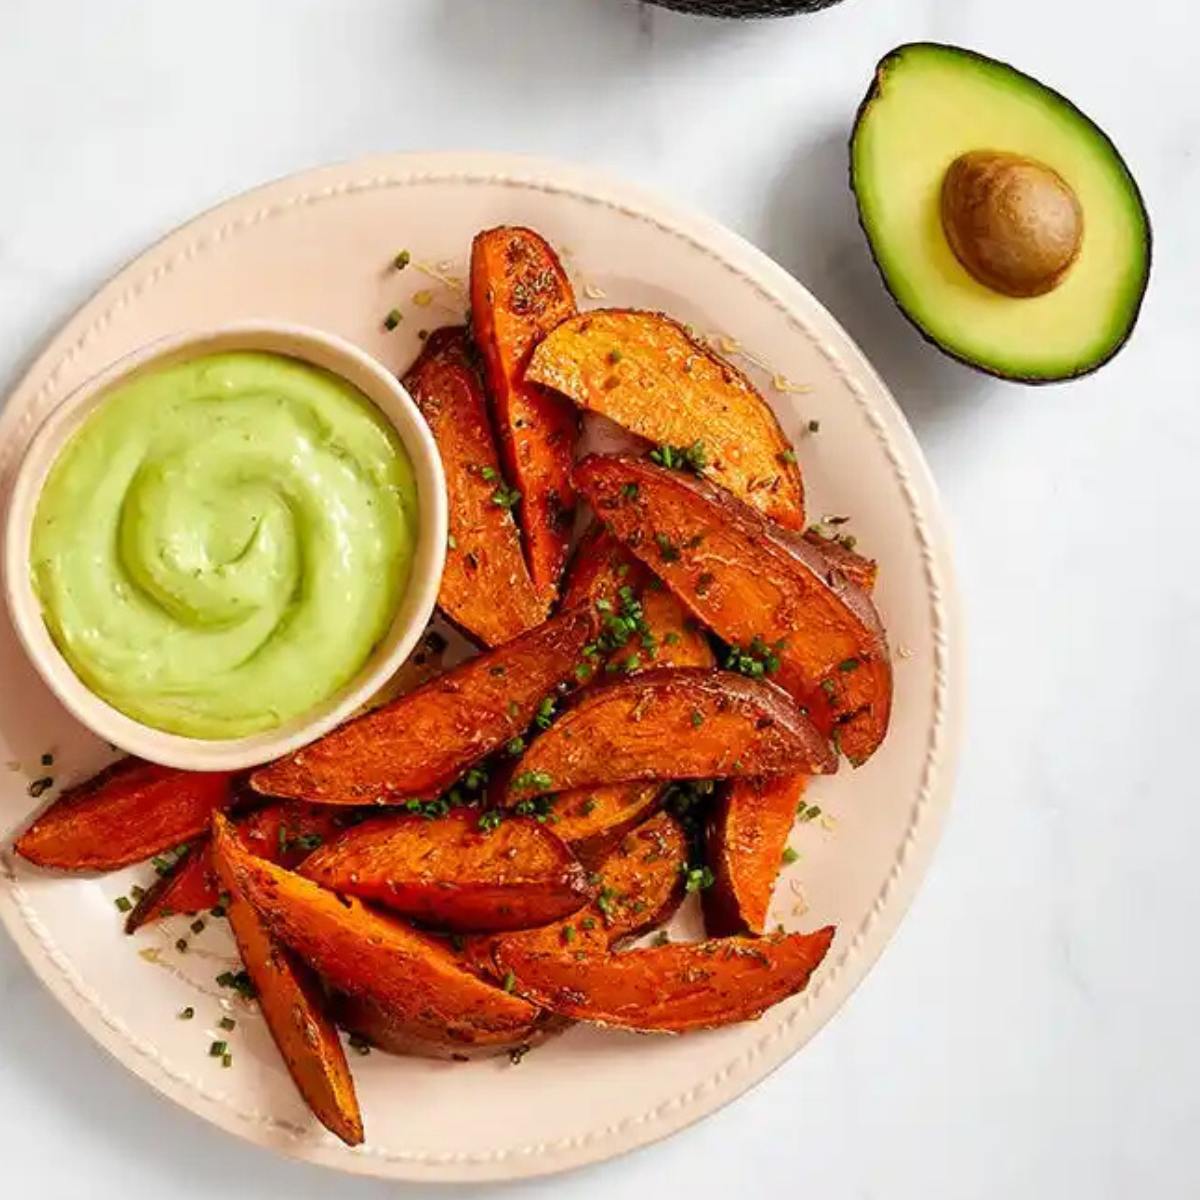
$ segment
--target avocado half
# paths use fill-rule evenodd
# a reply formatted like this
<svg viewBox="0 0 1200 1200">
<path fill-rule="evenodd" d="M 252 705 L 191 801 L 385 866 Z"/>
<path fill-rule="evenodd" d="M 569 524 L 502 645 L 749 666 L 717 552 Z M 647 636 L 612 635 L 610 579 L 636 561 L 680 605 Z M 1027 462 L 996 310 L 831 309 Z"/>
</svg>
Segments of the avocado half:
<svg viewBox="0 0 1200 1200">
<path fill-rule="evenodd" d="M 732 18 L 743 17 L 766 17 L 791 15 L 814 12 L 841 2 L 841 0 L 650 0 L 650 2 L 666 8 L 708 16 Z"/>
<path fill-rule="evenodd" d="M 879 62 L 871 88 L 860 106 L 851 141 L 851 184 L 876 264 L 899 307 L 929 341 L 960 361 L 1001 377 L 1031 383 L 1068 380 L 1099 368 L 1124 346 L 1135 324 L 1149 277 L 1152 243 L 1150 222 L 1137 185 L 1112 141 L 1082 112 L 1057 92 L 1009 65 L 954 46 L 916 42 L 896 48 Z"/>
</svg>

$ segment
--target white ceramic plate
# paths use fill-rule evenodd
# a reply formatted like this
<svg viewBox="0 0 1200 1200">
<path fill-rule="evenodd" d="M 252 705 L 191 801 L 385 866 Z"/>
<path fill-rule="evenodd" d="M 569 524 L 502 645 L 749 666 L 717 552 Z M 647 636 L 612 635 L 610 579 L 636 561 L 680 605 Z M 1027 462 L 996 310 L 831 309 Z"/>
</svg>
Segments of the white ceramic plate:
<svg viewBox="0 0 1200 1200">
<path fill-rule="evenodd" d="M 372 1056 L 352 1059 L 367 1126 L 367 1145 L 347 1150 L 308 1117 L 254 1012 L 238 1008 L 231 1070 L 206 1054 L 227 996 L 213 981 L 232 959 L 222 922 L 212 922 L 183 955 L 172 949 L 185 917 L 127 939 L 112 900 L 149 875 L 147 867 L 100 878 L 70 878 L 37 871 L 8 853 L 9 836 L 64 785 L 87 776 L 111 755 L 60 708 L 25 660 L 9 625 L 0 627 L 0 915 L 33 968 L 71 1014 L 122 1063 L 178 1103 L 250 1141 L 346 1171 L 422 1180 L 510 1178 L 546 1173 L 602 1159 L 665 1136 L 741 1094 L 804 1044 L 843 1002 L 885 945 L 920 882 L 948 802 L 961 714 L 958 622 L 949 551 L 932 482 L 911 432 L 879 378 L 837 324 L 798 283 L 748 244 L 715 224 L 578 168 L 492 155 L 387 156 L 318 170 L 270 184 L 213 210 L 166 238 L 118 274 L 58 333 L 10 397 L 0 422 L 0 476 L 6 493 L 24 447 L 47 412 L 84 379 L 144 342 L 182 329 L 255 318 L 298 322 L 341 334 L 400 372 L 416 354 L 419 330 L 462 319 L 466 302 L 461 286 L 471 236 L 499 223 L 531 224 L 561 249 L 583 305 L 618 304 L 663 309 L 711 334 L 756 377 L 798 447 L 812 514 L 848 514 L 861 547 L 881 561 L 878 601 L 897 660 L 893 726 L 882 748 L 864 768 L 814 783 L 810 797 L 829 816 L 795 830 L 799 861 L 783 871 L 774 917 L 790 928 L 838 925 L 832 950 L 807 992 L 748 1025 L 680 1038 L 653 1038 L 577 1027 L 513 1064 L 502 1058 L 459 1064 Z M 395 306 L 405 315 L 397 331 L 385 332 L 381 318 Z M 56 787 L 35 801 L 28 785 L 52 775 Z M 415 262 L 401 274 L 389 265 L 403 247 Z M 684 911 L 676 922 L 694 930 L 695 913 Z M 175 1017 L 189 1003 L 196 1020 Z"/>
</svg>

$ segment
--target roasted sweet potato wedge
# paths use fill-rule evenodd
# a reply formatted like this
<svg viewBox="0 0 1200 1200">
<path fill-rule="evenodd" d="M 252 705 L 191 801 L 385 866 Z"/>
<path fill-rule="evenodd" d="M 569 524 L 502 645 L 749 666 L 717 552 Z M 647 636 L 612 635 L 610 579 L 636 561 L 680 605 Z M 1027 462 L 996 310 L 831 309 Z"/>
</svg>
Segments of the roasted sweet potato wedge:
<svg viewBox="0 0 1200 1200">
<path fill-rule="evenodd" d="M 238 837 L 251 853 L 293 871 L 315 851 L 346 829 L 348 813 L 338 807 L 285 801 L 260 807 L 236 824 Z"/>
<path fill-rule="evenodd" d="M 691 616 L 677 598 L 656 579 L 652 579 L 644 590 L 641 599 L 644 619 L 653 636 L 657 648 L 653 658 L 645 665 L 655 667 L 714 667 L 716 662 L 710 642 L 697 620 Z"/>
<path fill-rule="evenodd" d="M 702 622 L 728 641 L 747 647 L 758 637 L 780 661 L 776 680 L 800 701 L 823 732 L 832 731 L 842 751 L 855 766 L 869 758 L 885 736 L 890 715 L 892 688 L 891 666 L 883 628 L 869 598 L 828 565 L 822 553 L 799 536 L 770 524 L 758 513 L 707 481 L 624 456 L 588 457 L 575 472 L 585 496 L 618 537 L 670 587 Z"/>
<path fill-rule="evenodd" d="M 525 949 L 505 940 L 495 948 L 497 967 L 513 974 L 517 993 L 561 1016 L 639 1031 L 680 1033 L 723 1026 L 756 1018 L 769 1007 L 802 990 L 828 950 L 835 932 L 831 925 L 813 933 L 774 934 L 764 938 L 724 938 L 689 944 L 675 943 L 623 952 L 586 953 L 580 958 L 568 950 Z"/>
<path fill-rule="evenodd" d="M 454 952 L 439 939 L 418 931 L 398 918 L 370 909 L 355 897 L 340 896 L 303 877 L 250 854 L 235 838 L 226 837 L 222 844 L 230 879 L 257 911 L 271 936 L 292 949 L 337 990 L 376 1001 L 416 1043 L 501 1044 L 515 1039 L 532 1024 L 537 1011 L 523 1000 L 483 981 L 459 964 Z"/>
<path fill-rule="evenodd" d="M 373 1047 L 390 1054 L 452 1060 L 459 1062 L 508 1054 L 514 1062 L 519 1062 L 525 1053 L 546 1041 L 548 1037 L 568 1026 L 570 1022 L 547 1013 L 540 1013 L 530 1025 L 520 1030 L 509 1040 L 473 1046 L 460 1043 L 436 1044 L 414 1038 L 402 1017 L 394 1018 L 383 1006 L 365 997 L 336 994 L 333 999 L 333 1009 L 337 1022 Z M 483 972 L 487 979 L 495 978 L 494 971 Z"/>
<path fill-rule="evenodd" d="M 711 645 L 697 622 L 665 587 L 614 537 L 596 523 L 587 530 L 576 549 L 565 580 L 563 600 L 566 606 L 589 603 L 597 607 L 606 642 L 614 642 L 613 627 L 617 619 L 631 622 L 624 630 L 629 639 L 606 652 L 605 661 L 616 664 L 610 673 L 631 673 L 654 666 L 715 666 Z M 632 627 L 637 621 L 644 623 L 637 630 Z"/>
<path fill-rule="evenodd" d="M 318 846 L 341 830 L 344 811 L 335 807 L 311 805 L 289 801 L 265 806 L 250 813 L 236 825 L 238 836 L 253 853 L 290 868 L 297 866 Z M 219 902 L 219 889 L 212 862 L 210 839 L 206 836 L 194 843 L 173 870 L 159 878 L 145 893 L 126 919 L 125 931 L 130 934 L 146 924 L 174 914 L 191 914 L 212 908 Z"/>
<path fill-rule="evenodd" d="M 386 803 L 437 795 L 465 770 L 526 728 L 544 697 L 573 674 L 595 625 L 592 612 L 576 607 L 507 644 L 469 660 L 401 698 L 348 723 L 301 751 L 258 770 L 251 777 L 252 788 L 265 794 L 333 804 Z"/>
<path fill-rule="evenodd" d="M 219 891 L 212 864 L 209 838 L 205 836 L 191 845 L 186 853 L 168 873 L 161 875 L 143 895 L 128 915 L 125 924 L 125 932 L 130 935 L 143 926 L 174 914 L 192 914 L 209 909 L 218 903 Z"/>
<path fill-rule="evenodd" d="M 764 932 L 769 906 L 784 852 L 808 779 L 804 775 L 738 779 L 728 785 L 710 813 L 706 829 L 707 860 L 714 876 L 713 884 L 702 893 L 705 927 L 711 937 Z"/>
<path fill-rule="evenodd" d="M 474 336 L 484 361 L 507 476 L 520 494 L 518 516 L 525 539 L 525 548 L 534 585 L 543 599 L 551 599 L 555 594 L 569 546 L 575 500 L 571 474 L 579 418 L 572 404 L 526 379 L 526 366 L 537 342 L 576 309 L 569 280 L 553 250 L 539 235 L 525 228 L 503 227 L 481 232 L 473 242 L 470 270 L 471 318 Z"/>
<path fill-rule="evenodd" d="M 223 889 L 228 893 L 228 917 L 245 968 L 256 991 L 260 1011 L 293 1079 L 312 1112 L 324 1126 L 350 1146 L 363 1141 L 363 1125 L 353 1082 L 338 1031 L 326 1009 L 326 1002 L 319 979 L 305 964 L 271 938 L 262 918 L 243 893 L 240 870 L 256 861 L 247 854 L 231 824 L 219 813 L 214 816 L 213 863 Z"/>
<path fill-rule="evenodd" d="M 633 780 L 706 779 L 795 772 L 830 773 L 838 766 L 832 750 L 789 696 L 774 686 L 735 673 L 691 668 L 664 668 L 588 690 L 546 733 L 537 738 L 518 762 L 509 785 L 509 798 L 513 801 L 545 793 Z"/>
<path fill-rule="evenodd" d="M 825 536 L 810 528 L 803 534 L 806 541 L 821 551 L 831 569 L 841 573 L 851 584 L 867 593 L 873 591 L 878 576 L 878 564 L 873 560 L 863 556 L 836 539 Z"/>
<path fill-rule="evenodd" d="M 594 669 L 588 683 L 656 667 L 714 667 L 715 659 L 707 637 L 677 599 L 618 541 L 596 524 L 584 534 L 572 559 L 564 585 L 564 603 L 596 605 L 603 629 L 602 641 L 606 646 L 628 635 L 628 640 L 589 657 Z M 555 830 L 585 862 L 594 862 L 628 829 L 642 820 L 657 804 L 661 788 L 654 784 L 628 783 L 565 792 L 554 799 Z M 632 628 L 632 621 L 640 621 L 640 632 Z"/>
<path fill-rule="evenodd" d="M 770 407 L 745 376 L 708 347 L 695 340 L 681 324 L 660 313 L 623 310 L 591 310 L 561 323 L 536 347 L 525 377 L 567 396 L 581 407 L 601 414 L 648 441 L 673 446 L 702 445 L 705 474 L 777 523 L 799 531 L 805 527 L 803 486 L 794 453 Z"/>
<path fill-rule="evenodd" d="M 186 772 L 126 757 L 83 784 L 68 789 L 16 840 L 15 850 L 35 865 L 66 870 L 113 870 L 142 861 L 206 832 L 213 811 L 230 805 L 234 792 L 230 774 Z"/>
<path fill-rule="evenodd" d="M 562 589 L 562 604 L 567 607 L 594 603 L 598 600 L 614 603 L 622 586 L 634 586 L 639 590 L 644 586 L 648 573 L 639 561 L 598 522 L 592 522 L 580 537 L 569 562 Z"/>
<path fill-rule="evenodd" d="M 629 830 L 639 824 L 660 805 L 664 786 L 657 781 L 647 783 L 634 782 L 570 790 L 553 797 L 552 811 L 555 819 L 554 830 L 583 863 L 591 865 L 606 855 L 616 841 Z"/>
<path fill-rule="evenodd" d="M 539 597 L 528 572 L 511 506 L 504 503 L 507 493 L 489 420 L 483 386 L 470 352 L 469 335 L 464 327 L 446 327 L 431 333 L 419 358 L 403 379 L 437 441 L 447 482 L 449 505 L 449 544 L 438 599 L 439 606 L 449 619 L 486 646 L 499 646 L 544 621 L 549 605 Z"/>
<path fill-rule="evenodd" d="M 593 896 L 585 869 L 549 827 L 532 819 L 516 818 L 487 831 L 479 829 L 479 814 L 473 810 L 453 812 L 434 821 L 418 816 L 381 818 L 356 826 L 308 857 L 299 873 L 332 890 L 374 901 L 406 916 L 437 927 L 465 931 L 514 930 L 543 925 L 580 910 Z"/>
<path fill-rule="evenodd" d="M 596 901 L 576 914 L 536 929 L 467 940 L 466 952 L 484 970 L 500 978 L 505 973 L 495 964 L 494 949 L 500 943 L 518 946 L 524 951 L 568 949 L 573 952 L 605 950 L 668 921 L 684 896 L 684 871 L 688 858 L 688 841 L 680 824 L 670 813 L 660 812 L 623 835 L 596 868 L 600 888 Z"/>
</svg>

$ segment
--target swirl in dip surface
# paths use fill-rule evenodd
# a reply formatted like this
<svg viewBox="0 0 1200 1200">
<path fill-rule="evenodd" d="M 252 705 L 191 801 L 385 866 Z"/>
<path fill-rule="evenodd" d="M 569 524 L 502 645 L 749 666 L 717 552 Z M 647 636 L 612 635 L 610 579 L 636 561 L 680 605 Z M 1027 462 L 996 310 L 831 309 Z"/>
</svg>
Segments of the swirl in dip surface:
<svg viewBox="0 0 1200 1200">
<path fill-rule="evenodd" d="M 412 466 L 394 429 L 366 397 L 346 381 L 301 361 L 271 353 L 232 351 L 147 370 L 112 389 L 61 451 L 42 489 L 32 532 L 31 572 L 45 621 L 60 651 L 88 687 L 122 713 L 160 730 L 205 739 L 232 738 L 275 727 L 321 703 L 354 677 L 387 632 L 409 581 L 416 538 L 417 502 Z"/>
</svg>

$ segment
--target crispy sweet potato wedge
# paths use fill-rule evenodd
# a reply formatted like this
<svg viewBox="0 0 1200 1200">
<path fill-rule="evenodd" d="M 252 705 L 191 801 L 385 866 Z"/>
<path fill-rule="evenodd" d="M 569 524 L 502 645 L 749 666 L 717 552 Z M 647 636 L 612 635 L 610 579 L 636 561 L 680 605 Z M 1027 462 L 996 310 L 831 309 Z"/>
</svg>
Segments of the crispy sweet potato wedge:
<svg viewBox="0 0 1200 1200">
<path fill-rule="evenodd" d="M 771 525 L 752 509 L 707 482 L 633 458 L 591 456 L 575 472 L 585 496 L 618 537 L 669 586 L 702 622 L 728 641 L 748 646 L 756 636 L 775 649 L 781 664 L 776 679 L 804 705 L 821 731 L 833 731 L 842 750 L 855 766 L 869 758 L 885 736 L 890 715 L 892 688 L 891 666 L 882 625 L 868 597 L 829 567 L 822 553 L 799 536 Z"/>
<path fill-rule="evenodd" d="M 684 897 L 684 870 L 688 857 L 688 840 L 678 821 L 670 813 L 659 812 L 622 836 L 595 869 L 601 886 L 597 900 L 581 911 L 546 926 L 514 933 L 467 939 L 466 952 L 482 970 L 501 978 L 505 972 L 496 966 L 494 951 L 499 944 L 516 946 L 526 953 L 535 950 L 603 951 L 668 921 Z"/>
<path fill-rule="evenodd" d="M 192 914 L 212 908 L 219 901 L 219 891 L 212 864 L 209 839 L 207 836 L 191 845 L 183 857 L 169 873 L 163 875 L 145 892 L 126 918 L 125 932 L 130 935 L 145 925 L 174 914 Z"/>
<path fill-rule="evenodd" d="M 320 847 L 340 834 L 346 826 L 347 813 L 338 807 L 285 801 L 260 807 L 236 824 L 238 837 L 251 853 L 293 871 Z"/>
<path fill-rule="evenodd" d="M 641 822 L 660 805 L 664 786 L 658 780 L 647 783 L 633 782 L 570 790 L 554 796 L 552 809 L 555 820 L 554 830 L 584 864 L 593 864 L 605 856 L 619 838 Z"/>
<path fill-rule="evenodd" d="M 566 950 L 525 949 L 502 941 L 495 950 L 497 966 L 513 974 L 517 993 L 561 1016 L 640 1031 L 680 1033 L 723 1026 L 756 1018 L 769 1007 L 802 990 L 828 950 L 835 932 L 831 925 L 813 933 L 776 934 L 765 938 L 725 938 L 690 944 L 675 943 L 624 952 L 587 953 L 581 958 Z"/>
<path fill-rule="evenodd" d="M 413 1037 L 402 1016 L 396 1019 L 381 1005 L 365 997 L 335 994 L 332 1001 L 335 1018 L 340 1025 L 382 1052 L 398 1055 L 451 1060 L 460 1062 L 508 1054 L 515 1063 L 527 1052 L 546 1041 L 548 1037 L 568 1026 L 570 1022 L 547 1013 L 539 1013 L 530 1025 L 518 1031 L 508 1040 L 473 1046 L 460 1043 L 436 1044 Z M 493 971 L 484 973 L 489 980 L 495 977 Z"/>
<path fill-rule="evenodd" d="M 15 850 L 35 865 L 66 870 L 113 870 L 142 861 L 206 832 L 213 811 L 230 805 L 234 792 L 230 774 L 188 772 L 162 766 L 126 757 L 83 784 L 68 789 L 16 840 Z"/>
<path fill-rule="evenodd" d="M 844 545 L 836 539 L 825 536 L 810 528 L 803 534 L 806 541 L 821 551 L 830 568 L 841 573 L 850 583 L 867 593 L 873 591 L 878 575 L 878 564 L 872 559 L 865 557 Z"/>
<path fill-rule="evenodd" d="M 516 930 L 542 925 L 578 911 L 593 895 L 585 869 L 550 828 L 532 819 L 507 820 L 493 830 L 481 831 L 476 811 L 457 811 L 432 821 L 419 816 L 381 818 L 352 828 L 308 858 L 299 873 L 325 887 L 370 900 L 426 924 L 461 931 Z"/>
<path fill-rule="evenodd" d="M 289 801 L 265 806 L 252 812 L 237 824 L 237 834 L 251 852 L 291 869 L 297 866 L 318 846 L 341 830 L 343 810 L 330 806 L 318 806 Z M 210 841 L 207 836 L 192 845 L 176 867 L 148 889 L 126 920 L 125 931 L 130 934 L 146 924 L 174 914 L 191 914 L 212 908 L 219 901 L 219 890 L 212 862 Z"/>
<path fill-rule="evenodd" d="M 764 932 L 768 909 L 790 831 L 795 823 L 797 808 L 807 783 L 806 775 L 745 778 L 733 781 L 724 791 L 711 812 L 706 830 L 707 860 L 714 876 L 713 884 L 702 893 L 705 927 L 711 937 Z"/>
<path fill-rule="evenodd" d="M 253 862 L 230 823 L 219 813 L 214 815 L 213 863 L 222 886 L 229 896 L 228 916 L 243 963 L 256 991 L 260 1011 L 293 1079 L 312 1112 L 324 1126 L 349 1145 L 362 1143 L 363 1125 L 353 1082 L 337 1029 L 328 1013 L 320 981 L 307 966 L 271 938 L 262 919 L 244 894 L 239 874 L 242 865 Z"/>
<path fill-rule="evenodd" d="M 533 1023 L 537 1011 L 521 999 L 486 983 L 460 965 L 450 948 L 433 936 L 422 933 L 399 919 L 370 909 L 356 898 L 338 895 L 301 876 L 252 855 L 232 837 L 221 843 L 231 880 L 257 911 L 271 936 L 292 949 L 337 990 L 376 1001 L 417 1043 L 503 1044 L 518 1036 Z"/>
<path fill-rule="evenodd" d="M 560 322 L 576 312 L 572 287 L 555 253 L 538 234 L 520 227 L 501 227 L 479 233 L 473 242 L 470 271 L 471 315 L 473 334 L 483 357 L 507 474 L 520 493 L 519 515 L 532 582 L 544 600 L 554 597 L 567 555 L 575 502 L 571 473 L 579 420 L 574 407 L 560 396 L 526 380 L 525 370 L 535 344 Z"/>
<path fill-rule="evenodd" d="M 504 495 L 498 452 L 489 422 L 486 399 L 464 327 L 446 327 L 432 333 L 404 381 L 435 437 L 444 467 L 449 497 L 449 547 L 437 602 L 449 619 L 488 647 L 502 644 L 544 621 L 549 607 L 537 594 L 527 568 L 511 507 L 495 502 Z"/>
<path fill-rule="evenodd" d="M 582 534 L 571 557 L 563 583 L 562 600 L 563 607 L 573 607 L 582 604 L 593 604 L 598 600 L 614 603 L 622 586 L 633 586 L 640 590 L 644 586 L 647 576 L 646 569 L 617 539 L 607 532 L 599 522 L 593 522 Z"/>
<path fill-rule="evenodd" d="M 473 658 L 399 699 L 346 724 L 305 749 L 254 772 L 250 785 L 260 793 L 330 804 L 386 803 L 437 795 L 470 766 L 525 729 L 543 699 L 561 681 L 571 677 L 594 628 L 593 617 L 585 608 L 572 609 L 501 647 Z"/>
<path fill-rule="evenodd" d="M 507 792 L 512 801 L 549 792 L 634 780 L 708 779 L 779 773 L 829 773 L 836 770 L 837 757 L 791 698 L 779 688 L 735 673 L 691 668 L 665 668 L 588 690 L 546 733 L 536 739 L 517 764 Z"/>
<path fill-rule="evenodd" d="M 804 491 L 793 451 L 769 405 L 740 371 L 690 335 L 682 325 L 660 313 L 625 310 L 592 310 L 560 323 L 536 348 L 525 377 L 563 393 L 581 407 L 599 413 L 648 441 L 675 446 L 704 445 L 706 475 L 778 523 L 798 531 L 804 528 Z"/>
<path fill-rule="evenodd" d="M 705 633 L 677 600 L 617 540 L 594 523 L 579 542 L 569 568 L 564 587 L 564 603 L 609 605 L 607 612 L 596 610 L 602 619 L 637 610 L 621 601 L 622 589 L 629 588 L 636 599 L 650 642 L 635 634 L 626 645 L 595 658 L 597 668 L 589 683 L 609 677 L 608 664 L 613 664 L 612 673 L 633 674 L 656 666 L 713 667 L 716 661 Z M 656 807 L 661 789 L 655 784 L 628 783 L 565 792 L 554 799 L 555 831 L 584 861 L 593 862 L 609 850 L 617 839 Z"/>
<path fill-rule="evenodd" d="M 615 673 L 632 674 L 653 667 L 706 667 L 715 665 L 713 650 L 697 621 L 662 584 L 620 542 L 598 524 L 592 524 L 579 542 L 566 577 L 563 599 L 565 605 L 593 604 L 604 632 L 611 642 L 613 618 L 641 617 L 643 630 L 605 655 L 605 671 L 598 670 L 589 683 Z"/>
</svg>

